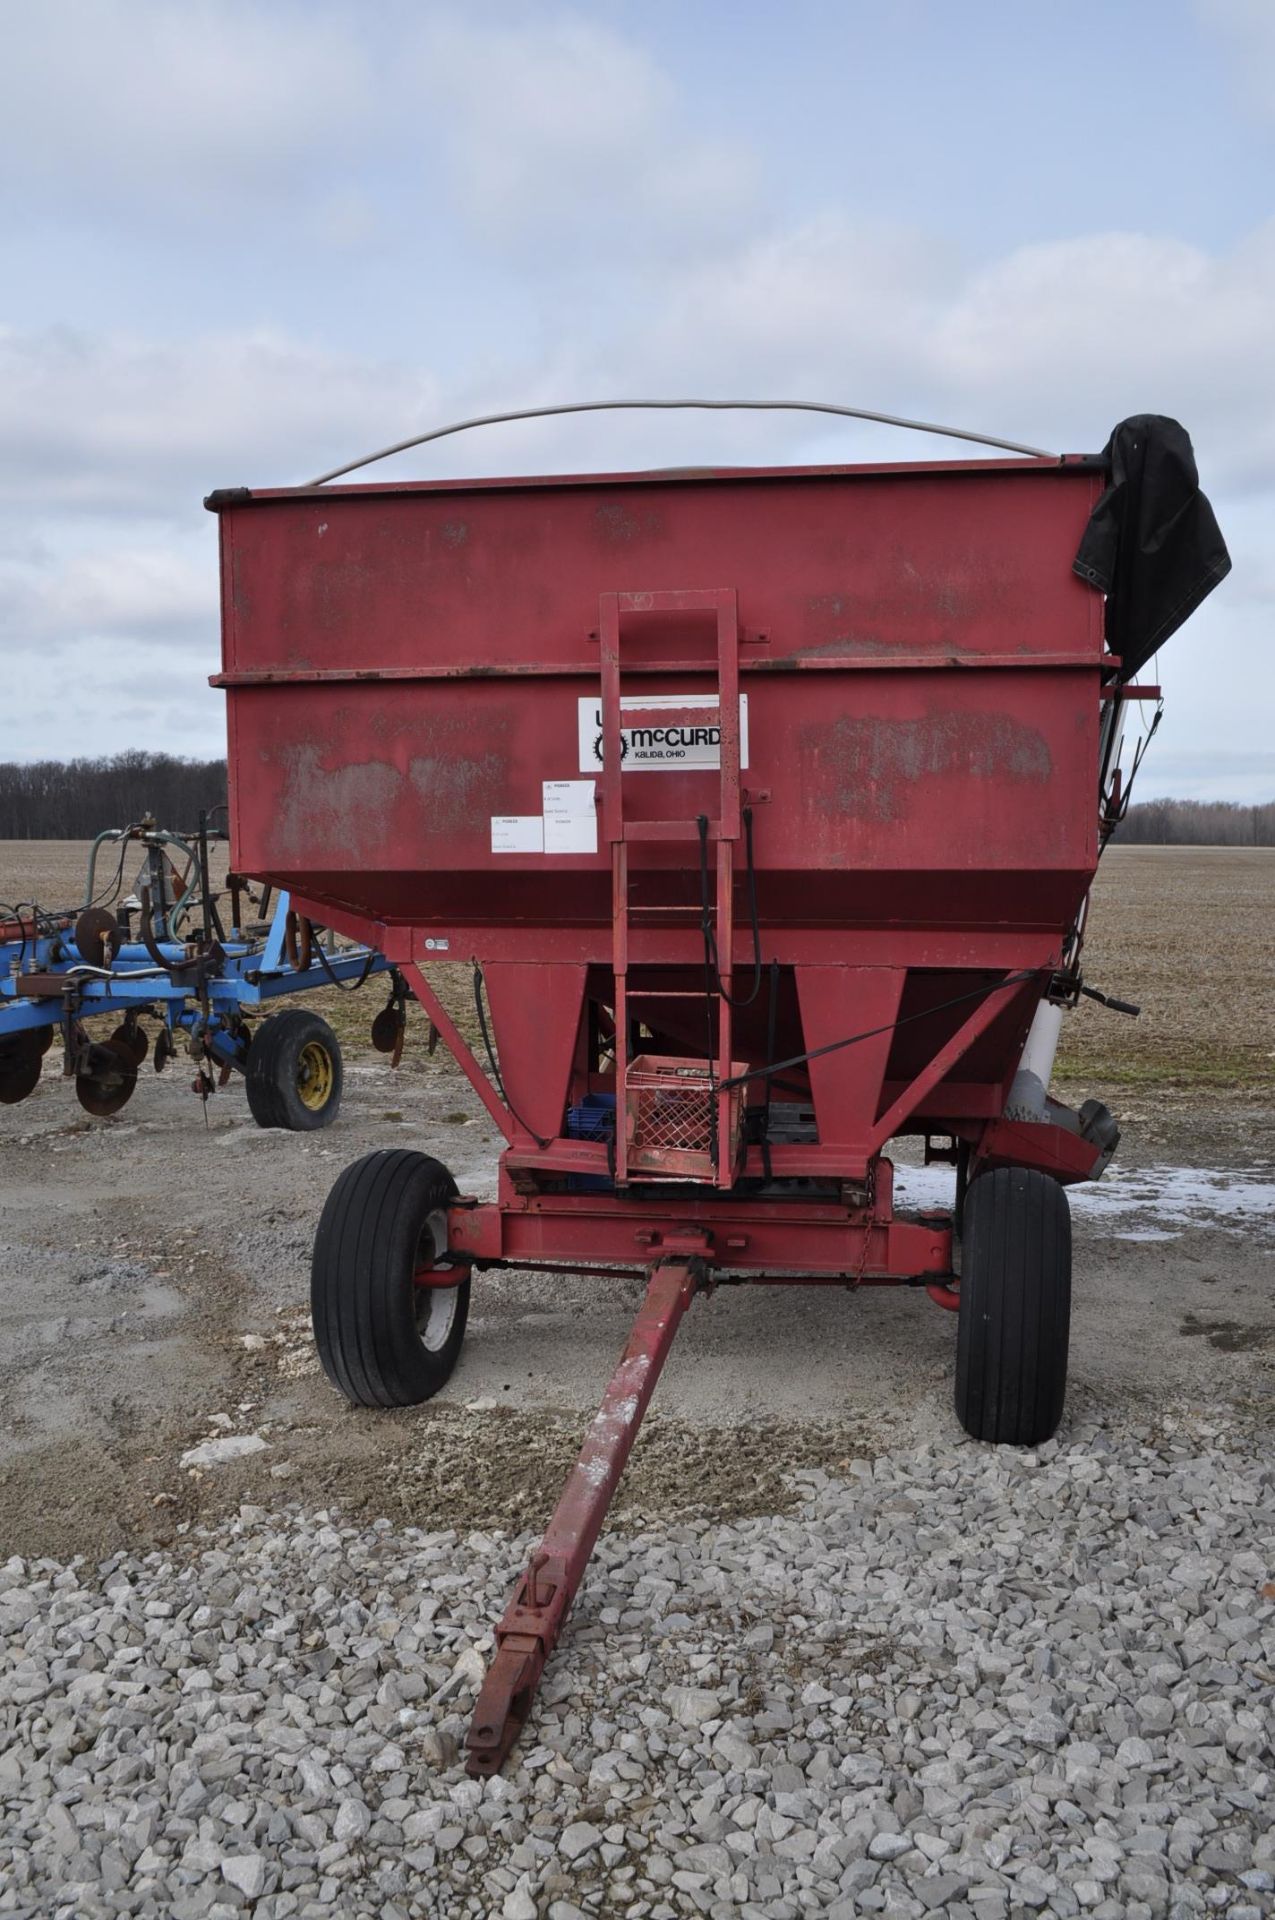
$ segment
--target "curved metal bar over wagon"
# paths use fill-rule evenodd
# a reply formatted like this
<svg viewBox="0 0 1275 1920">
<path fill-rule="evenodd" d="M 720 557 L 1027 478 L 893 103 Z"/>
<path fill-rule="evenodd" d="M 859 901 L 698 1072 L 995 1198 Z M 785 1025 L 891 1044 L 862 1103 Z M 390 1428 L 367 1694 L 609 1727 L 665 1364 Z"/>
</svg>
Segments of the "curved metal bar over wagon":
<svg viewBox="0 0 1275 1920">
<path fill-rule="evenodd" d="M 504 1138 L 497 1201 L 479 1205 L 423 1154 L 377 1152 L 341 1174 L 320 1222 L 312 1270 L 315 1329 L 328 1376 L 358 1404 L 410 1405 L 443 1385 L 461 1347 L 471 1274 L 489 1268 L 647 1274 L 647 1298 L 546 1536 L 510 1601 L 468 1741 L 471 1772 L 497 1769 L 526 1717 L 681 1316 L 696 1293 L 725 1282 L 919 1286 L 958 1311 L 957 1414 L 975 1437 L 1028 1444 L 1052 1434 L 1062 1412 L 1071 1288 L 1066 1184 L 1100 1174 L 1119 1136 L 1105 1107 L 1064 1108 L 1047 1093 L 1061 1011 L 1080 994 L 1084 909 L 1101 849 L 1123 806 L 1118 740 L 1131 704 L 1159 697 L 1131 676 L 1229 565 L 1180 427 L 1154 418 L 1124 423 L 1101 456 L 220 491 L 207 503 L 220 514 L 233 845 L 240 870 L 289 889 L 300 911 L 376 948 L 404 972 Z M 914 1216 L 895 1209 L 888 1142 L 908 1133 L 956 1170 L 953 1208 Z M 449 1015 L 430 970 L 439 962 L 471 966 L 486 1066 Z"/>
</svg>

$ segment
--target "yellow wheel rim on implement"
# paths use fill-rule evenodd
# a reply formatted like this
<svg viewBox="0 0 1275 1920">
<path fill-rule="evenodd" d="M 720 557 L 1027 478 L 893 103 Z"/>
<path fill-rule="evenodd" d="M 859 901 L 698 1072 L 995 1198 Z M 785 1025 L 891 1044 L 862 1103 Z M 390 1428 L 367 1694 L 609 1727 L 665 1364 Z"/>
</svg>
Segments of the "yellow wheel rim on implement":
<svg viewBox="0 0 1275 1920">
<path fill-rule="evenodd" d="M 297 1075 L 297 1091 L 304 1105 L 311 1111 L 321 1111 L 331 1097 L 334 1082 L 333 1063 L 327 1048 L 320 1041 L 312 1040 L 303 1047 L 299 1057 Z"/>
</svg>

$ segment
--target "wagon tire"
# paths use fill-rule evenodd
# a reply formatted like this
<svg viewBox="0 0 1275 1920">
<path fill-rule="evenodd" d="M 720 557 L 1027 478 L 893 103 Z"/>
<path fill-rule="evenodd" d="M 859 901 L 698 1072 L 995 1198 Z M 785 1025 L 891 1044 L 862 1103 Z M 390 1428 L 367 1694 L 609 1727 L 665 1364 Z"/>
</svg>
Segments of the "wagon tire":
<svg viewBox="0 0 1275 1920">
<path fill-rule="evenodd" d="M 451 1287 L 418 1286 L 415 1275 L 431 1266 L 446 1250 L 448 1206 L 458 1189 L 443 1164 L 415 1151 L 392 1149 L 370 1153 L 344 1170 L 329 1194 L 316 1232 L 311 1269 L 311 1313 L 317 1349 L 328 1380 L 355 1405 L 390 1409 L 420 1404 L 439 1392 L 453 1371 L 464 1337 L 471 1286 L 467 1275 Z"/>
<path fill-rule="evenodd" d="M 329 1126 L 339 1112 L 343 1080 L 341 1048 L 330 1025 L 315 1013 L 294 1007 L 271 1016 L 258 1027 L 250 1042 L 245 1070 L 246 1097 L 254 1120 L 261 1128 L 310 1131 Z"/>
<path fill-rule="evenodd" d="M 973 1179 L 965 1195 L 955 1391 L 956 1413 L 963 1427 L 975 1440 L 1024 1446 L 1042 1443 L 1054 1434 L 1062 1417 L 1067 1376 L 1071 1285 L 1071 1232 L 1067 1193 L 1057 1181 L 1036 1170 L 1002 1167 Z"/>
</svg>

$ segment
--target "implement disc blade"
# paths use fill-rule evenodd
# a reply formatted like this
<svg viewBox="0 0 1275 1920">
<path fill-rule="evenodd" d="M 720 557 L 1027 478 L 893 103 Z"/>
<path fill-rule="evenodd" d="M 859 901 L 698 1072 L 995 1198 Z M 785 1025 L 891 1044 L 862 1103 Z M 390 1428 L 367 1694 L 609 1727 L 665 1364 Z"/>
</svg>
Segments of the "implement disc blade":
<svg viewBox="0 0 1275 1920">
<path fill-rule="evenodd" d="M 380 1053 L 392 1053 L 398 1043 L 404 1020 L 396 1007 L 387 1006 L 377 1013 L 371 1024 L 371 1039 L 373 1047 Z"/>
<path fill-rule="evenodd" d="M 112 1039 L 90 1048 L 90 1072 L 76 1077 L 76 1093 L 82 1107 L 94 1117 L 107 1117 L 119 1111 L 129 1100 L 136 1086 L 137 1068 L 132 1051 L 118 1041 Z"/>
<path fill-rule="evenodd" d="M 43 1054 L 47 1049 L 52 1028 L 26 1030 L 0 1045 L 0 1104 L 17 1104 L 32 1093 L 40 1080 Z"/>
<path fill-rule="evenodd" d="M 121 931 L 115 914 L 103 907 L 90 907 L 83 910 L 78 917 L 75 926 L 75 940 L 82 963 L 99 968 L 109 967 L 120 944 Z"/>
<path fill-rule="evenodd" d="M 126 1024 L 122 1024 L 110 1034 L 110 1042 L 119 1044 L 132 1058 L 135 1066 L 140 1067 L 148 1056 L 150 1043 L 144 1030 L 138 1024 L 130 1027 Z"/>
</svg>

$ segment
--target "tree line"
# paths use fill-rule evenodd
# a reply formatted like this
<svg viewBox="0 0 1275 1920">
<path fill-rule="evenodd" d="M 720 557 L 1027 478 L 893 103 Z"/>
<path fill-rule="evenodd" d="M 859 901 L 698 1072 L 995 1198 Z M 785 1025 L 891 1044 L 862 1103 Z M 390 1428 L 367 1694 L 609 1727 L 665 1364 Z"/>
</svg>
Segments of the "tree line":
<svg viewBox="0 0 1275 1920">
<path fill-rule="evenodd" d="M 1233 802 L 1164 799 L 1133 804 L 1115 836 L 1116 843 L 1172 845 L 1275 846 L 1275 801 L 1255 805 Z"/>
<path fill-rule="evenodd" d="M 160 826 L 182 832 L 196 828 L 200 811 L 226 804 L 227 772 L 225 759 L 198 760 L 136 750 L 107 757 L 0 763 L 0 839 L 89 839 L 105 828 L 134 825 L 150 814 Z"/>
<path fill-rule="evenodd" d="M 227 772 L 225 759 L 198 760 L 136 750 L 101 758 L 0 764 L 0 839 L 89 839 L 106 827 L 131 825 L 150 813 L 163 826 L 186 832 L 196 827 L 199 812 L 226 804 Z M 1114 837 L 1121 844 L 1275 846 L 1275 801 L 1259 804 L 1166 799 L 1134 804 Z"/>
</svg>

